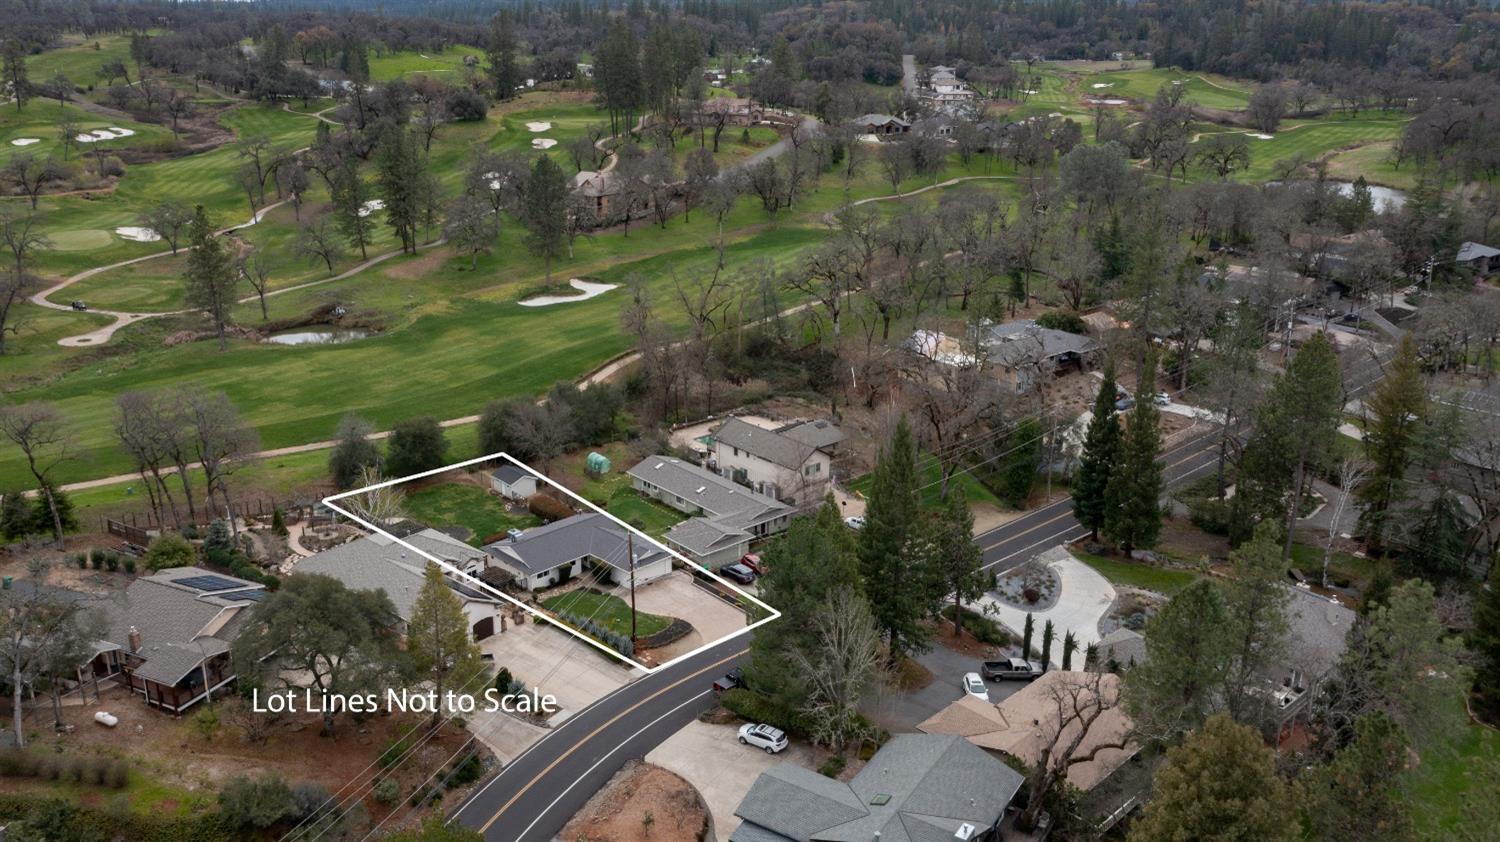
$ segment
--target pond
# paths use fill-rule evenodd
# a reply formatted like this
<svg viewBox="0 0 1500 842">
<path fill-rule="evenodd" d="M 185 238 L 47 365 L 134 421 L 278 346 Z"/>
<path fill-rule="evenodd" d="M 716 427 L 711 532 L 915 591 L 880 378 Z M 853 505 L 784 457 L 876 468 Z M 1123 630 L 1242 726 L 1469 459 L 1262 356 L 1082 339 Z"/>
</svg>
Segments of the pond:
<svg viewBox="0 0 1500 842">
<path fill-rule="evenodd" d="M 1384 212 L 1398 210 L 1404 206 L 1408 197 L 1404 191 L 1377 185 L 1368 185 L 1376 212 Z M 1345 181 L 1332 182 L 1340 196 L 1348 197 L 1352 195 L 1354 190 L 1354 183 Z"/>
<path fill-rule="evenodd" d="M 302 328 L 272 333 L 265 338 L 265 342 L 283 345 L 322 345 L 346 343 L 371 336 L 371 332 L 363 329 L 329 328 Z"/>
</svg>

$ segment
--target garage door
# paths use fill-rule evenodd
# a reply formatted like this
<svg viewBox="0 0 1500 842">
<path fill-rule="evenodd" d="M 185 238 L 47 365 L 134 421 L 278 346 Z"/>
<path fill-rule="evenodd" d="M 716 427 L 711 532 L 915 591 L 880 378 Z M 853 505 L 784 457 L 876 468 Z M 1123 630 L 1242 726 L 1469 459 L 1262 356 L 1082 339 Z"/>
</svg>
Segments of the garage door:
<svg viewBox="0 0 1500 842">
<path fill-rule="evenodd" d="M 473 635 L 475 640 L 484 640 L 494 634 L 494 619 L 491 617 L 487 617 L 475 623 L 473 627 Z"/>
</svg>

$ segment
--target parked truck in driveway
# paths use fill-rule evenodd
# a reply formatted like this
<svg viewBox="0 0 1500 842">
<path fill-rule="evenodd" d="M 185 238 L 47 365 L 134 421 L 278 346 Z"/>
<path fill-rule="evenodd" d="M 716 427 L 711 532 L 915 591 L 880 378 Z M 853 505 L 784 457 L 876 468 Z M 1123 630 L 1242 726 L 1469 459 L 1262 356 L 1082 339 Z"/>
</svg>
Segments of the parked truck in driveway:
<svg viewBox="0 0 1500 842">
<path fill-rule="evenodd" d="M 985 680 L 991 681 L 1012 680 L 1031 680 L 1040 676 L 1044 671 L 1041 663 L 1020 658 L 1010 658 L 1002 660 L 987 661 L 982 664 L 982 674 Z"/>
</svg>

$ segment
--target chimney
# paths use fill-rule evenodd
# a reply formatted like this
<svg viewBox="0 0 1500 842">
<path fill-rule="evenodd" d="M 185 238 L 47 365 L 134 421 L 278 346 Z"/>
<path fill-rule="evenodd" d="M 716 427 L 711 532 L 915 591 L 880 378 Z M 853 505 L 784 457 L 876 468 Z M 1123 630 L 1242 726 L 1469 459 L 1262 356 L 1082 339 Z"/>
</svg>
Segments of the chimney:
<svg viewBox="0 0 1500 842">
<path fill-rule="evenodd" d="M 128 631 L 128 643 L 131 651 L 136 652 L 140 651 L 142 644 L 142 640 L 140 632 L 135 626 L 131 626 Z"/>
</svg>

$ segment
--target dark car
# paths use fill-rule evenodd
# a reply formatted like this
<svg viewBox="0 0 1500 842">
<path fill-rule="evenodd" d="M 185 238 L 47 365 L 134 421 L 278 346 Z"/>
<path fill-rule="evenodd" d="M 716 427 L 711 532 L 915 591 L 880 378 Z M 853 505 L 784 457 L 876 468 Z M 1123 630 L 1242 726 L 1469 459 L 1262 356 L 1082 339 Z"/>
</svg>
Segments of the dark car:
<svg viewBox="0 0 1500 842">
<path fill-rule="evenodd" d="M 991 681 L 1010 680 L 1031 680 L 1040 676 L 1044 671 L 1042 666 L 1039 662 L 1018 658 L 1009 658 L 1001 661 L 987 661 L 982 664 L 982 672 L 984 679 Z"/>
<path fill-rule="evenodd" d="M 88 308 L 87 304 L 81 300 L 74 300 L 70 302 L 71 308 L 76 311 L 86 311 Z"/>
<path fill-rule="evenodd" d="M 736 564 L 728 565 L 721 569 L 721 574 L 730 579 L 741 584 L 752 584 L 756 578 L 756 573 L 744 564 Z"/>
<path fill-rule="evenodd" d="M 721 693 L 727 690 L 738 688 L 743 686 L 743 674 L 741 668 L 734 668 L 713 683 L 712 688 L 715 693 Z"/>
</svg>

